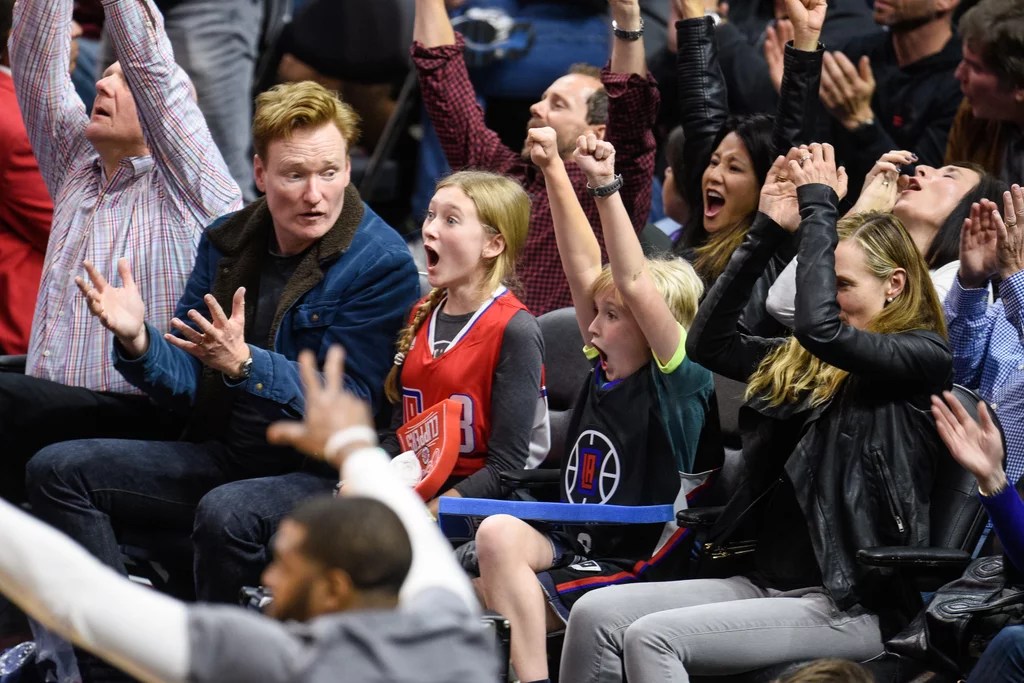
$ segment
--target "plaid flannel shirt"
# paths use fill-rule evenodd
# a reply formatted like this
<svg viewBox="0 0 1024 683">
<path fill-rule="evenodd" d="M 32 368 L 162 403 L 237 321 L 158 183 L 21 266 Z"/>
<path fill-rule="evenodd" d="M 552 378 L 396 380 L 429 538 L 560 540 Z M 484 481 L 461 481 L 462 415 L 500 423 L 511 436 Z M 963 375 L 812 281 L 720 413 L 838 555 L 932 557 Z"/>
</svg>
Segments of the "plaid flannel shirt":
<svg viewBox="0 0 1024 683">
<path fill-rule="evenodd" d="M 517 267 L 517 274 L 523 286 L 523 301 L 534 315 L 539 315 L 551 310 L 572 305 L 570 290 L 562 268 L 555 239 L 552 216 L 542 173 L 518 152 L 505 146 L 494 131 L 487 128 L 464 62 L 462 36 L 457 34 L 456 44 L 428 48 L 415 42 L 412 51 L 413 62 L 418 71 L 423 100 L 452 169 L 478 168 L 504 174 L 521 182 L 532 202 L 528 237 Z M 625 178 L 621 195 L 634 226 L 638 232 L 644 227 L 650 210 L 652 181 L 655 159 L 655 142 L 652 130 L 659 105 L 659 94 L 653 77 L 611 72 L 607 66 L 602 70 L 602 80 L 609 97 L 609 114 L 606 138 L 616 148 L 616 171 Z M 602 261 L 608 261 L 596 203 L 587 191 L 585 174 L 571 162 L 566 168 L 584 210 L 601 246 Z"/>
</svg>

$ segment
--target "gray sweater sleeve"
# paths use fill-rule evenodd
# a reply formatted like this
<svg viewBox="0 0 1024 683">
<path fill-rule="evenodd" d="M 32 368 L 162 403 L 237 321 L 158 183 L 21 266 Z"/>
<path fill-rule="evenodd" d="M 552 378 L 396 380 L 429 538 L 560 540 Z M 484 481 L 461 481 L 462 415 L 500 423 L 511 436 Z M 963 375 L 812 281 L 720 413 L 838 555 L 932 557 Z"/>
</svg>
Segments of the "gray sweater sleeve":
<svg viewBox="0 0 1024 683">
<path fill-rule="evenodd" d="M 495 372 L 491 398 L 491 430 L 488 440 L 488 456 L 484 467 L 455 486 L 455 490 L 464 497 L 483 498 L 498 498 L 507 494 L 507 488 L 501 484 L 498 474 L 503 471 L 522 469 L 528 456 L 536 406 L 539 399 L 541 370 L 543 359 L 543 340 L 537 320 L 525 310 L 515 314 L 505 328 L 498 363 Z"/>
</svg>

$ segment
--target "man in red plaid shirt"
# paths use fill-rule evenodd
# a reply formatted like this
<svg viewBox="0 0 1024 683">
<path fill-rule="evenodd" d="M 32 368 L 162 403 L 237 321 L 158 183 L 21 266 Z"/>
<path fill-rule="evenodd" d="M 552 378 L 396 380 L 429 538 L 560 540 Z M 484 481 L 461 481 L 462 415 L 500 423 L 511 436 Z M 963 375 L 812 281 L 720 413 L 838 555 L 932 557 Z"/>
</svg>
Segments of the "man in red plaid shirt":
<svg viewBox="0 0 1024 683">
<path fill-rule="evenodd" d="M 524 287 L 523 300 L 535 315 L 572 305 L 569 288 L 560 263 L 543 176 L 531 163 L 527 152 L 506 147 L 495 132 L 487 128 L 463 59 L 463 38 L 454 32 L 443 0 L 417 0 L 412 59 L 418 71 L 423 100 L 452 169 L 477 168 L 502 173 L 519 180 L 532 198 L 530 233 L 516 272 Z M 574 68 L 551 84 L 540 100 L 531 106 L 530 127 L 549 126 L 555 129 L 563 158 L 570 158 L 578 136 L 590 132 L 615 144 L 617 166 L 625 182 L 620 192 L 637 231 L 643 228 L 650 208 L 655 142 L 652 131 L 659 100 L 656 82 L 648 75 L 641 36 L 643 27 L 637 0 L 610 0 L 615 32 L 610 62 L 603 70 Z M 574 163 L 566 166 L 578 196 L 601 245 L 603 259 L 607 260 L 596 204 L 587 190 L 586 178 Z"/>
</svg>

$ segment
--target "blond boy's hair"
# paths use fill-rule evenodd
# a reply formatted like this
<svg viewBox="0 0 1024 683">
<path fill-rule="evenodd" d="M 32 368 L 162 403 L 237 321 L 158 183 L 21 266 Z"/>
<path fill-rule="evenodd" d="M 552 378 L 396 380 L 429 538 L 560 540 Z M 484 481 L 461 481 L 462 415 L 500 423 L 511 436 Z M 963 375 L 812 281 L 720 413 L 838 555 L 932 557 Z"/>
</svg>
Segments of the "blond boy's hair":
<svg viewBox="0 0 1024 683">
<path fill-rule="evenodd" d="M 646 267 L 652 279 L 655 287 L 669 307 L 675 319 L 685 328 L 689 328 L 696 314 L 700 299 L 704 291 L 703 282 L 689 263 L 681 258 L 661 259 L 647 258 Z M 615 286 L 610 266 L 606 265 L 591 286 L 591 294 L 593 298 L 613 291 L 617 299 L 624 304 Z"/>
</svg>

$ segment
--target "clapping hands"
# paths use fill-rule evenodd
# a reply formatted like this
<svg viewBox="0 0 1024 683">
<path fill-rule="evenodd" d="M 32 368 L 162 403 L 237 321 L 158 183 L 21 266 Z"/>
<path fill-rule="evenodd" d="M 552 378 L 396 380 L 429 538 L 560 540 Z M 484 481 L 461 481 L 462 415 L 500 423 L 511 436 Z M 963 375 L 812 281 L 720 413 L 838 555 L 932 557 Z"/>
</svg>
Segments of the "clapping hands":
<svg viewBox="0 0 1024 683">
<path fill-rule="evenodd" d="M 791 159 L 787 154 L 787 176 L 794 184 L 798 188 L 804 185 L 818 183 L 830 186 L 841 199 L 846 195 L 848 184 L 848 178 L 844 167 L 836 167 L 834 149 L 831 144 L 814 143 L 803 149 L 803 153 L 797 159 Z M 794 154 L 792 149 L 790 155 Z"/>
</svg>

